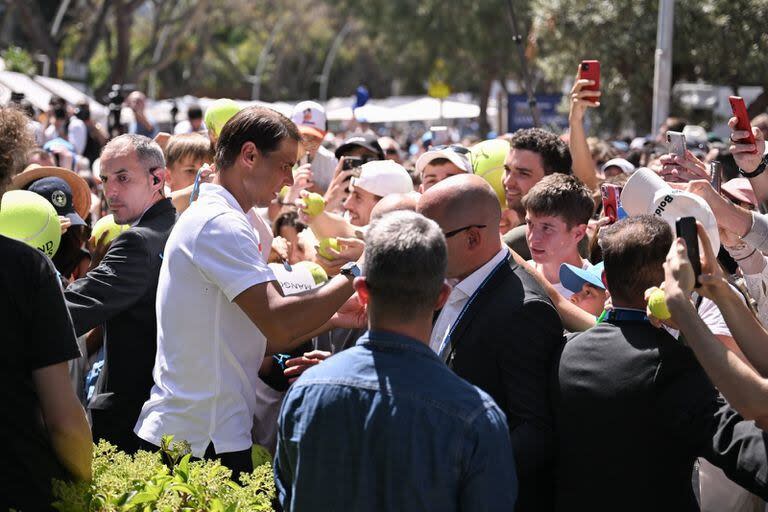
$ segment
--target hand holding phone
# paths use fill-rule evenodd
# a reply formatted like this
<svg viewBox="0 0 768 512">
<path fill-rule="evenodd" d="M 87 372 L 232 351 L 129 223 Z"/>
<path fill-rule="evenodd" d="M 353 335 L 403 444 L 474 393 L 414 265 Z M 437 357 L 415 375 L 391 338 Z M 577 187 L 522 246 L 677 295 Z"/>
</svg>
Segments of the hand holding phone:
<svg viewBox="0 0 768 512">
<path fill-rule="evenodd" d="M 610 224 L 615 223 L 618 219 L 619 200 L 622 187 L 613 184 L 605 183 L 601 185 L 602 204 L 603 216 L 608 218 Z"/>
<path fill-rule="evenodd" d="M 667 130 L 666 135 L 669 151 L 671 153 L 673 153 L 681 158 L 685 158 L 686 146 L 686 141 L 685 136 L 682 132 L 668 131 Z"/>
<path fill-rule="evenodd" d="M 600 87 L 600 62 L 597 60 L 583 60 L 580 65 L 579 72 L 579 79 L 590 80 L 594 82 L 593 84 L 582 88 L 583 91 L 599 91 Z M 594 101 L 598 101 L 596 96 Z"/>
<path fill-rule="evenodd" d="M 733 113 L 737 120 L 735 127 L 736 130 L 745 131 L 749 134 L 746 138 L 736 139 L 732 139 L 733 142 L 739 144 L 754 144 L 756 143 L 747 111 L 745 103 L 742 97 L 734 96 L 730 96 L 729 101 L 731 105 Z"/>
<path fill-rule="evenodd" d="M 700 286 L 699 281 L 699 277 L 701 274 L 701 265 L 697 227 L 695 217 L 681 217 L 676 220 L 676 229 L 677 237 L 682 238 L 685 242 L 688 256 L 694 275 L 694 285 L 697 289 Z"/>
<path fill-rule="evenodd" d="M 344 157 L 344 161 L 342 166 L 342 170 L 350 170 L 362 166 L 365 162 L 363 157 L 351 156 Z"/>
</svg>

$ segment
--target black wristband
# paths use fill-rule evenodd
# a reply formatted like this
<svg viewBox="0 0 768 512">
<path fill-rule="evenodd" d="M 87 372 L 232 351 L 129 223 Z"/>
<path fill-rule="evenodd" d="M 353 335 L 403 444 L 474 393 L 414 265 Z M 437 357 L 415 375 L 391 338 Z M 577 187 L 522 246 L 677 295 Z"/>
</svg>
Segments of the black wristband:
<svg viewBox="0 0 768 512">
<path fill-rule="evenodd" d="M 763 173 L 768 165 L 768 155 L 765 155 L 758 166 L 755 170 L 751 172 L 747 172 L 739 168 L 738 171 L 741 176 L 748 178 L 753 178 L 758 176 Z"/>
</svg>

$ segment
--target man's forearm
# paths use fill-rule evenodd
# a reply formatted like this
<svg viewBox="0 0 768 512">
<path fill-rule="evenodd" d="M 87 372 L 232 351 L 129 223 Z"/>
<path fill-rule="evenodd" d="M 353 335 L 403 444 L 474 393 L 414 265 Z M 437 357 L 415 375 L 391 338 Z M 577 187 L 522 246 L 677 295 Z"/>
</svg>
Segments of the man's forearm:
<svg viewBox="0 0 768 512">
<path fill-rule="evenodd" d="M 720 343 L 700 318 L 692 304 L 685 298 L 668 301 L 668 305 L 675 321 L 704 369 L 714 384 L 723 394 L 733 407 L 741 413 L 745 418 L 752 419 L 768 414 L 768 383 L 753 371 L 735 354 Z"/>
<path fill-rule="evenodd" d="M 309 219 L 309 226 L 317 238 L 320 239 L 335 237 L 351 238 L 355 236 L 355 228 L 340 216 L 327 212 L 323 212 Z"/>
<path fill-rule="evenodd" d="M 74 478 L 87 481 L 91 479 L 91 469 L 93 446 L 91 434 L 83 409 L 79 404 L 74 404 L 80 410 L 73 416 L 71 422 L 65 425 L 48 427 L 48 432 L 52 447 L 58 459 Z"/>
<path fill-rule="evenodd" d="M 584 183 L 591 190 L 596 190 L 598 183 L 591 154 L 587 143 L 586 136 L 581 120 L 570 120 L 569 147 L 572 158 L 572 168 L 574 175 Z"/>
<path fill-rule="evenodd" d="M 353 293 L 352 280 L 345 276 L 336 276 L 323 286 L 304 293 L 283 297 L 278 302 L 271 310 L 273 321 L 279 323 L 278 336 L 270 337 L 270 345 L 269 350 L 273 352 L 287 352 L 315 333 L 324 329 L 331 318 Z"/>
<path fill-rule="evenodd" d="M 737 344 L 748 360 L 761 375 L 768 376 L 768 338 L 768 334 L 752 313 L 742 301 L 735 291 L 728 286 L 717 299 L 717 304 Z"/>
</svg>

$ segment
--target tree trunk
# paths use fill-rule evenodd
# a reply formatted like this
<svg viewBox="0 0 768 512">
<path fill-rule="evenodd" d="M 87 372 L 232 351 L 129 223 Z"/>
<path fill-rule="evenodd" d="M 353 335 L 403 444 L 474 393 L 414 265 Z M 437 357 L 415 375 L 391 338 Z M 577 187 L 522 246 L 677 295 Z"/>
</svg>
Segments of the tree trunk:
<svg viewBox="0 0 768 512">
<path fill-rule="evenodd" d="M 110 77 L 110 83 L 122 84 L 126 81 L 128 74 L 128 65 L 130 61 L 130 47 L 131 33 L 133 18 L 133 8 L 123 0 L 115 4 L 114 15 L 116 34 L 116 52 Z"/>
<path fill-rule="evenodd" d="M 479 108 L 480 106 L 479 127 L 481 139 L 485 139 L 490 130 L 490 126 L 487 115 L 487 110 L 489 101 L 491 85 L 493 80 L 493 76 L 488 76 L 483 81 L 480 97 L 480 101 Z"/>
<path fill-rule="evenodd" d="M 750 118 L 751 119 L 762 113 L 766 112 L 768 108 L 768 87 L 764 87 L 764 89 L 762 93 L 750 103 L 747 109 L 747 112 Z"/>
</svg>

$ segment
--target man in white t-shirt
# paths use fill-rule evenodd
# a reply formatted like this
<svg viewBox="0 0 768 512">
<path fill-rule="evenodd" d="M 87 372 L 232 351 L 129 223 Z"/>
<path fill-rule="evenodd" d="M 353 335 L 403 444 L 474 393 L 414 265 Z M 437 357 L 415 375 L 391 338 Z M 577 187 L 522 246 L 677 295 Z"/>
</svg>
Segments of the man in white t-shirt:
<svg viewBox="0 0 768 512">
<path fill-rule="evenodd" d="M 545 177 L 530 189 L 523 199 L 522 204 L 526 212 L 526 236 L 532 259 L 528 262 L 546 278 L 560 294 L 567 298 L 574 294 L 560 283 L 560 266 L 565 263 L 584 269 L 590 266 L 589 262 L 581 257 L 578 248 L 579 243 L 586 235 L 587 224 L 594 211 L 594 203 L 590 190 L 576 178 L 570 175 L 555 173 Z"/>
<path fill-rule="evenodd" d="M 334 175 L 335 170 L 338 164 L 338 160 L 331 151 L 321 145 L 327 132 L 327 123 L 325 109 L 318 103 L 311 101 L 304 101 L 297 104 L 292 112 L 291 119 L 297 126 L 301 134 L 303 147 L 306 151 L 306 155 L 300 159 L 300 163 L 310 163 L 312 172 L 315 191 L 324 194 L 328 188 Z"/>
<path fill-rule="evenodd" d="M 162 435 L 171 434 L 190 443 L 193 457 L 218 458 L 237 475 L 242 471 L 251 471 L 251 430 L 256 399 L 255 390 L 259 367 L 266 353 L 288 352 L 317 333 L 338 325 L 329 320 L 352 294 L 352 279 L 361 272 L 353 262 L 321 288 L 303 294 L 284 296 L 263 256 L 261 234 L 254 230 L 246 214 L 255 206 L 266 206 L 282 187 L 291 183 L 300 135 L 293 122 L 271 109 L 252 107 L 240 111 L 225 126 L 220 135 L 215 165 L 219 171 L 219 184 L 202 184 L 199 198 L 181 216 L 166 245 L 157 293 L 158 345 L 151 396 L 143 406 L 135 431 L 149 449 L 160 445 Z"/>
</svg>

